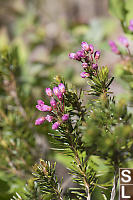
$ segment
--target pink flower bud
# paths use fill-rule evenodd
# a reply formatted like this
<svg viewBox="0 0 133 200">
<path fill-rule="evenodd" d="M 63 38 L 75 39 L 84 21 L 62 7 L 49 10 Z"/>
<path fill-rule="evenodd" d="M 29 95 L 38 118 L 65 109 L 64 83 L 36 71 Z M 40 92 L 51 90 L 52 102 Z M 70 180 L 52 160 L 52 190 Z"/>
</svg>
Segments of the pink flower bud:
<svg viewBox="0 0 133 200">
<path fill-rule="evenodd" d="M 54 94 L 57 96 L 59 92 L 59 88 L 58 87 L 54 87 L 53 90 Z"/>
<path fill-rule="evenodd" d="M 92 68 L 95 70 L 99 69 L 98 68 L 98 65 L 96 64 L 92 64 Z"/>
<path fill-rule="evenodd" d="M 46 88 L 46 90 L 45 90 L 47 95 L 51 97 L 53 94 L 51 89 L 50 88 Z"/>
<path fill-rule="evenodd" d="M 83 78 L 85 78 L 90 76 L 90 74 L 86 72 L 83 72 L 79 75 Z"/>
<path fill-rule="evenodd" d="M 120 54 L 120 52 L 117 47 L 113 47 L 112 50 L 115 54 Z"/>
<path fill-rule="evenodd" d="M 113 47 L 112 50 L 115 54 L 120 54 L 120 52 L 117 47 Z"/>
<path fill-rule="evenodd" d="M 87 77 L 85 75 L 85 73 L 87 72 L 83 72 L 79 75 L 83 78 Z"/>
<path fill-rule="evenodd" d="M 53 116 L 48 115 L 44 118 L 49 122 L 52 122 L 53 118 Z"/>
<path fill-rule="evenodd" d="M 55 99 L 53 98 L 52 97 L 50 101 L 51 107 L 52 105 L 55 109 L 57 105 L 57 104 Z"/>
<path fill-rule="evenodd" d="M 82 42 L 81 44 L 82 50 L 87 51 L 89 51 L 89 46 L 87 42 Z"/>
<path fill-rule="evenodd" d="M 90 77 L 90 74 L 86 72 L 85 75 L 86 77 Z"/>
<path fill-rule="evenodd" d="M 65 87 L 63 83 L 60 83 L 58 86 L 59 89 L 61 93 L 65 93 Z"/>
<path fill-rule="evenodd" d="M 60 127 L 60 122 L 55 122 L 52 126 L 53 131 L 54 130 L 58 129 L 59 125 Z"/>
<path fill-rule="evenodd" d="M 46 111 L 51 112 L 52 111 L 52 107 L 51 106 L 47 106 Z"/>
<path fill-rule="evenodd" d="M 117 54 L 120 54 L 120 51 L 119 51 L 117 46 L 115 42 L 111 40 L 110 39 L 109 44 L 113 52 Z"/>
<path fill-rule="evenodd" d="M 40 125 L 44 123 L 45 119 L 45 117 L 41 117 L 39 118 L 35 121 L 35 125 Z"/>
<path fill-rule="evenodd" d="M 84 69 L 88 67 L 88 64 L 86 63 L 82 63 L 82 66 Z"/>
<path fill-rule="evenodd" d="M 42 111 L 42 106 L 38 105 L 36 105 L 36 108 L 40 111 Z"/>
<path fill-rule="evenodd" d="M 36 105 L 36 108 L 40 111 L 47 112 L 51 112 L 52 111 L 52 107 L 51 106 L 43 105 Z"/>
<path fill-rule="evenodd" d="M 119 40 L 121 43 L 122 44 L 126 47 L 130 46 L 129 45 L 128 40 L 126 37 L 122 36 L 121 37 L 120 35 Z"/>
<path fill-rule="evenodd" d="M 69 53 L 69 58 L 75 60 L 76 58 L 76 53 Z"/>
<path fill-rule="evenodd" d="M 62 117 L 62 121 L 67 121 L 69 118 L 69 114 L 64 114 Z"/>
<path fill-rule="evenodd" d="M 64 98 L 63 97 L 62 91 L 61 93 L 60 90 L 57 96 L 60 101 Z"/>
<path fill-rule="evenodd" d="M 92 55 L 94 51 L 94 47 L 91 43 L 89 46 L 89 50 Z"/>
<path fill-rule="evenodd" d="M 94 56 L 95 60 L 98 60 L 100 57 L 100 51 L 95 51 Z"/>
<path fill-rule="evenodd" d="M 110 47 L 112 48 L 113 47 L 117 47 L 116 43 L 114 41 L 110 40 L 109 39 L 109 43 L 108 41 Z"/>
<path fill-rule="evenodd" d="M 81 51 L 77 51 L 76 54 L 76 59 L 78 60 L 82 60 L 80 59 L 85 57 L 85 54 L 83 50 L 79 50 Z"/>
<path fill-rule="evenodd" d="M 38 105 L 44 105 L 44 102 L 41 100 L 37 100 Z"/>
</svg>

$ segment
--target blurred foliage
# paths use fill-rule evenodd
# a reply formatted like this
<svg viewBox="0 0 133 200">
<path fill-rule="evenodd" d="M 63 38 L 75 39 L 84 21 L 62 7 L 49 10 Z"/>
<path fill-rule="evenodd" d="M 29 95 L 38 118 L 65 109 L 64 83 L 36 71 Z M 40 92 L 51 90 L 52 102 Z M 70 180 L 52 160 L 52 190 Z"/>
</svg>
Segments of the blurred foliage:
<svg viewBox="0 0 133 200">
<path fill-rule="evenodd" d="M 133 1 L 131 0 L 125 0 L 127 1 L 123 0 L 119 1 L 120 0 L 109 0 L 109 7 L 111 14 L 112 14 L 117 17 L 120 21 L 122 26 L 125 33 L 130 33 L 130 31 L 128 29 L 129 22 L 132 18 L 133 20 L 133 14 L 132 10 L 133 6 Z"/>
<path fill-rule="evenodd" d="M 120 62 L 117 62 L 116 65 L 115 70 L 115 74 L 117 78 L 118 81 L 119 79 L 119 83 L 126 89 L 126 95 L 121 94 L 120 96 L 121 96 L 126 99 L 129 105 L 131 111 L 131 109 L 133 101 L 133 67 L 132 50 L 132 46 L 133 32 L 131 32 L 128 28 L 130 20 L 133 19 L 133 11 L 132 13 L 133 5 L 133 1 L 131 0 L 127 0 L 125 1 L 123 0 L 118 3 L 118 1 L 116 0 L 109 0 L 109 4 L 111 13 L 117 17 L 120 21 L 124 32 L 128 38 L 129 40 L 129 44 L 128 51 L 129 51 L 128 53 L 126 49 L 122 49 L 122 56 Z"/>
</svg>

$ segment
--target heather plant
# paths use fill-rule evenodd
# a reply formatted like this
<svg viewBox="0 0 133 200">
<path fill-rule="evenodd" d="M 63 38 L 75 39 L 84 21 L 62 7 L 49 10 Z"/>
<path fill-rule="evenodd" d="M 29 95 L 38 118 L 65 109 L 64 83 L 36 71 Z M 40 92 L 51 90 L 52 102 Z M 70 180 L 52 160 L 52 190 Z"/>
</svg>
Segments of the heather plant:
<svg viewBox="0 0 133 200">
<path fill-rule="evenodd" d="M 71 48 L 84 38 L 88 41 L 91 37 L 88 30 L 88 24 L 83 26 L 74 26 L 72 30 L 73 37 L 69 32 L 69 42 L 67 37 L 60 37 L 60 40 L 48 36 L 43 23 L 38 25 L 41 22 L 37 7 L 33 10 L 28 7 L 29 12 L 21 10 L 21 16 L 17 16 L 17 20 L 15 22 L 16 32 L 11 34 L 11 38 L 18 36 L 23 37 L 27 32 L 27 39 L 28 43 L 24 44 L 24 38 L 20 41 L 14 41 L 14 43 L 20 42 L 18 49 L 14 48 L 2 49 L 0 53 L 0 89 L 1 93 L 0 124 L 0 147 L 1 151 L 0 164 L 0 199 L 30 200 L 55 199 L 90 199 L 94 200 L 105 199 L 111 200 L 118 199 L 118 171 L 119 167 L 132 167 L 132 151 L 133 147 L 132 140 L 133 127 L 132 108 L 132 103 L 133 99 L 132 94 L 132 54 L 131 43 L 133 30 L 132 15 L 132 9 L 133 5 L 132 0 L 123 1 L 115 0 L 109 0 L 110 11 L 119 19 L 126 36 L 121 35 L 118 39 L 122 46 L 113 41 L 109 41 L 112 51 L 119 56 L 120 60 L 115 67 L 115 80 L 119 80 L 121 85 L 125 85 L 127 96 L 123 91 L 123 98 L 114 97 L 112 83 L 114 79 L 109 73 L 109 68 L 98 63 L 102 54 L 99 50 L 95 50 L 94 46 L 85 42 L 81 42 L 81 49 L 75 53 L 70 53 L 69 58 L 74 62 L 80 63 L 82 71 L 78 77 L 78 87 L 80 84 L 80 79 L 84 79 L 85 88 L 76 89 L 69 84 L 68 80 L 58 77 L 50 84 L 49 74 L 52 70 L 51 66 L 56 66 L 57 60 L 62 67 L 62 54 L 67 56 L 66 51 L 71 42 Z M 68 172 L 74 184 L 65 188 L 65 181 L 63 176 L 61 180 L 57 173 L 58 164 L 55 155 L 62 156 L 60 161 L 68 170 Z M 40 154 L 39 150 L 40 146 L 37 143 L 38 134 L 40 138 L 41 133 L 48 138 L 53 156 Z M 31 56 L 29 52 L 36 50 L 43 42 L 44 45 L 51 44 L 48 48 L 48 54 L 41 56 L 35 55 Z M 95 40 L 99 36 L 93 37 L 97 30 L 101 31 L 101 22 L 98 28 L 93 25 L 92 39 Z M 79 34 L 79 39 L 77 34 L 82 28 L 87 30 L 85 36 Z M 106 34 L 102 37 L 107 38 L 109 30 L 109 24 L 106 28 Z M 24 192 L 22 192 L 25 182 L 27 178 L 27 184 Z M 27 57 L 32 57 L 32 61 L 25 62 Z M 77 38 L 73 46 L 72 37 Z M 66 78 L 67 66 L 66 71 L 62 68 Z M 42 158 L 37 163 L 39 157 Z M 32 165 L 37 161 L 33 168 Z M 46 75 L 43 75 L 45 69 Z M 33 178 L 30 177 L 33 172 Z"/>
<path fill-rule="evenodd" d="M 45 121 L 51 122 L 53 131 L 49 134 L 52 140 L 55 151 L 60 151 L 66 156 L 71 158 L 68 169 L 74 183 L 73 188 L 69 187 L 64 192 L 63 187 L 63 176 L 61 181 L 56 174 L 56 162 L 52 161 L 42 160 L 33 167 L 33 179 L 29 180 L 24 197 L 21 197 L 17 194 L 18 197 L 13 197 L 13 199 L 25 199 L 23 200 L 34 199 L 36 200 L 41 199 L 76 199 L 99 200 L 106 199 L 111 200 L 118 199 L 118 192 L 117 194 L 119 167 L 128 166 L 132 160 L 133 152 L 132 154 L 133 142 L 132 140 L 133 134 L 132 120 L 133 122 L 132 114 L 127 109 L 126 101 L 123 99 L 116 101 L 112 91 L 110 91 L 110 86 L 114 78 L 115 77 L 109 77 L 109 70 L 107 66 L 99 66 L 98 61 L 100 57 L 100 51 L 94 49 L 93 45 L 86 42 L 81 42 L 81 49 L 75 53 L 70 53 L 69 58 L 76 61 L 81 62 L 83 72 L 79 75 L 86 80 L 88 84 L 85 92 L 84 90 L 76 91 L 69 87 L 63 79 L 59 78 L 53 82 L 50 87 L 45 90 L 50 102 L 46 105 L 44 100 L 38 100 L 36 107 L 43 114 L 35 121 L 35 125 L 43 125 Z M 116 54 L 116 43 L 110 42 L 112 49 Z M 87 103 L 84 102 L 84 96 L 87 96 Z M 125 38 L 121 38 L 123 43 L 127 42 Z M 126 48 L 128 48 L 127 43 L 126 44 Z"/>
<path fill-rule="evenodd" d="M 79 78 L 76 74 L 71 66 L 72 62 L 65 68 L 63 68 L 64 62 L 68 61 L 67 56 L 66 49 L 72 49 L 76 46 L 78 46 L 80 41 L 84 38 L 90 38 L 88 30 L 93 28 L 88 23 L 84 25 L 80 24 L 77 18 L 75 24 L 71 23 L 67 17 L 63 23 L 55 21 L 53 26 L 52 17 L 49 22 L 49 13 L 47 13 L 47 9 L 43 9 L 44 0 L 34 1 L 8 0 L 4 1 L 1 1 L 0 32 L 0 116 L 0 148 L 1 152 L 0 163 L 0 199 L 7 200 L 17 192 L 21 194 L 27 179 L 31 178 L 32 165 L 40 158 L 59 161 L 66 164 L 71 158 L 67 157 L 57 151 L 50 151 L 49 148 L 58 148 L 60 144 L 58 140 L 56 144 L 52 135 L 54 131 L 52 132 L 50 123 L 60 121 L 63 126 L 69 119 L 65 121 L 69 116 L 67 108 L 59 114 L 55 113 L 53 121 L 49 123 L 51 113 L 48 113 L 47 120 L 45 118 L 45 123 L 40 126 L 35 126 L 33 123 L 37 117 L 46 117 L 43 112 L 39 112 L 33 108 L 35 108 L 36 100 L 40 98 L 42 93 L 43 101 L 50 106 L 49 102 L 49 98 L 45 93 L 43 88 L 49 87 L 51 80 L 58 72 L 63 73 L 68 85 L 72 82 L 76 86 L 83 85 Z M 56 35 L 54 30 L 50 35 L 51 28 L 51 23 L 52 21 L 52 26 L 57 28 Z M 61 105 L 59 99 L 55 96 L 58 108 L 61 109 Z M 52 85 L 51 89 L 61 83 L 59 81 L 58 84 Z M 100 26 L 100 29 L 104 32 L 104 26 Z M 78 98 L 73 92 L 72 98 Z M 77 105 L 74 105 L 76 99 L 72 105 L 77 109 Z M 50 145 L 46 143 L 48 138 L 50 144 Z M 59 38 L 58 32 L 61 34 Z M 65 101 L 70 102 L 66 98 Z M 51 132 L 51 135 L 46 133 Z M 65 157 L 67 162 L 64 162 Z M 106 26 L 108 23 L 106 19 Z M 83 32 L 78 30 L 84 30 Z"/>
</svg>

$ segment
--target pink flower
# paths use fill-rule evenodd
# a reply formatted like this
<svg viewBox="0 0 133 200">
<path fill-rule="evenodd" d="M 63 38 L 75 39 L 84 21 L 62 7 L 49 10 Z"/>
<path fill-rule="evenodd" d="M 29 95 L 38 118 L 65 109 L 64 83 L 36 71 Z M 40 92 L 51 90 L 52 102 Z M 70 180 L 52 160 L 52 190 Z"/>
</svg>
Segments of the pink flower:
<svg viewBox="0 0 133 200">
<path fill-rule="evenodd" d="M 52 107 L 47 105 L 36 105 L 36 108 L 40 111 L 48 112 L 52 111 Z"/>
<path fill-rule="evenodd" d="M 46 90 L 45 90 L 47 95 L 51 97 L 53 94 L 51 89 L 50 88 L 46 88 Z"/>
<path fill-rule="evenodd" d="M 60 83 L 58 86 L 59 89 L 61 93 L 65 93 L 65 87 L 63 83 Z"/>
<path fill-rule="evenodd" d="M 64 110 L 64 102 L 65 104 L 64 100 L 62 103 L 64 92 L 65 94 L 65 85 L 62 83 L 61 82 L 58 86 L 53 88 L 53 92 L 50 88 L 46 88 L 46 94 L 51 97 L 50 100 L 50 106 L 44 104 L 44 101 L 40 100 L 37 101 L 38 105 L 37 103 L 36 107 L 39 111 L 48 112 L 50 112 L 45 116 L 47 117 L 42 117 L 38 118 L 35 122 L 35 125 L 39 125 L 43 123 L 46 119 L 49 122 L 56 121 L 53 125 L 52 124 L 52 129 L 54 130 L 58 129 L 58 128 L 62 122 L 57 121 L 59 119 L 62 117 L 62 121 L 66 121 L 67 120 L 69 116 L 68 114 L 64 115 L 63 116 Z M 54 95 L 58 96 L 54 98 Z"/>
<path fill-rule="evenodd" d="M 110 47 L 112 48 L 117 47 L 116 43 L 114 41 L 110 40 L 109 43 Z"/>
<path fill-rule="evenodd" d="M 95 51 L 94 56 L 95 60 L 98 60 L 100 57 L 100 51 Z"/>
<path fill-rule="evenodd" d="M 113 47 L 112 50 L 115 54 L 120 54 L 120 52 L 117 47 Z"/>
<path fill-rule="evenodd" d="M 99 69 L 98 68 L 98 65 L 96 64 L 92 64 L 92 68 L 95 70 Z"/>
<path fill-rule="evenodd" d="M 40 111 L 44 111 L 45 112 L 50 111 L 48 112 L 52 111 L 52 107 L 44 104 L 45 103 L 41 100 L 39 100 L 37 101 L 38 105 L 36 105 L 36 108 Z"/>
<path fill-rule="evenodd" d="M 64 114 L 62 117 L 62 121 L 67 121 L 69 118 L 69 114 Z"/>
<path fill-rule="evenodd" d="M 76 60 L 79 60 L 80 61 L 82 57 L 83 59 L 85 56 L 84 51 L 82 50 L 80 50 L 76 52 Z"/>
<path fill-rule="evenodd" d="M 126 37 L 122 36 L 121 37 L 120 35 L 119 40 L 125 47 L 128 47 L 129 46 L 128 39 Z"/>
<path fill-rule="evenodd" d="M 45 119 L 45 117 L 41 117 L 39 118 L 35 121 L 35 125 L 40 125 L 44 123 Z"/>
<path fill-rule="evenodd" d="M 69 58 L 75 60 L 76 58 L 76 53 L 69 53 Z"/>
<path fill-rule="evenodd" d="M 89 46 L 89 50 L 92 55 L 94 51 L 94 47 L 91 43 Z"/>
<path fill-rule="evenodd" d="M 52 111 L 52 107 L 51 106 L 47 106 L 46 109 L 46 111 L 51 112 Z"/>
<path fill-rule="evenodd" d="M 54 94 L 57 96 L 59 93 L 59 88 L 58 87 L 54 87 L 53 90 Z"/>
<path fill-rule="evenodd" d="M 75 52 L 77 53 L 70 53 L 69 56 L 70 59 L 76 60 L 80 61 L 82 57 L 83 58 L 85 56 L 84 53 L 84 51 L 80 50 L 80 51 Z"/>
<path fill-rule="evenodd" d="M 54 130 L 58 129 L 59 125 L 60 127 L 60 122 L 55 122 L 52 126 L 53 131 Z"/>
<path fill-rule="evenodd" d="M 117 46 L 115 42 L 111 40 L 110 39 L 109 44 L 113 52 L 117 54 L 120 54 L 120 51 L 119 51 Z"/>
<path fill-rule="evenodd" d="M 86 63 L 82 63 L 82 66 L 84 69 L 88 67 L 88 64 Z"/>
<path fill-rule="evenodd" d="M 37 100 L 38 105 L 44 105 L 44 102 L 41 100 Z"/>
<path fill-rule="evenodd" d="M 83 78 L 85 78 L 90 76 L 90 74 L 86 72 L 83 72 L 79 75 Z"/>
<path fill-rule="evenodd" d="M 89 46 L 87 42 L 82 42 L 81 44 L 82 50 L 87 51 L 89 51 Z"/>
<path fill-rule="evenodd" d="M 52 105 L 55 109 L 57 105 L 57 104 L 55 99 L 53 98 L 52 97 L 50 101 L 51 107 Z"/>
<path fill-rule="evenodd" d="M 60 90 L 57 96 L 60 101 L 63 99 L 62 91 L 61 93 Z"/>
<path fill-rule="evenodd" d="M 53 116 L 48 115 L 44 118 L 49 122 L 52 122 L 53 118 Z"/>
</svg>

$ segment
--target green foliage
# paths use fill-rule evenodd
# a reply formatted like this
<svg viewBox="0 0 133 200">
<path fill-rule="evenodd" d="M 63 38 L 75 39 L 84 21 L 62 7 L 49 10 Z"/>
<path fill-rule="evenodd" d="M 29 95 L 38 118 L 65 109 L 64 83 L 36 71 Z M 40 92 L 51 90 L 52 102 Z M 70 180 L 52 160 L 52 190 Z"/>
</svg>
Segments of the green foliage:
<svg viewBox="0 0 133 200">
<path fill-rule="evenodd" d="M 123 0 L 119 1 L 120 0 L 109 0 L 109 9 L 112 15 L 113 15 L 119 19 L 121 23 L 123 29 L 125 33 L 129 33 L 127 34 L 131 35 L 133 34 L 128 30 L 129 21 L 133 18 L 132 8 L 133 10 L 133 1 L 131 0 L 125 0 L 127 1 Z"/>
<path fill-rule="evenodd" d="M 39 188 L 36 182 L 34 182 L 34 179 L 29 179 L 28 184 L 27 186 L 26 184 L 25 191 L 23 197 L 21 197 L 17 192 L 15 196 L 13 196 L 11 200 L 24 200 L 22 199 L 27 200 L 32 200 L 30 199 L 35 200 L 42 200 L 42 199 Z"/>
<path fill-rule="evenodd" d="M 114 78 L 115 77 L 113 77 L 109 79 L 108 78 L 108 74 L 109 72 L 108 67 L 101 67 L 103 68 L 99 69 L 96 75 L 97 76 L 92 76 L 91 80 L 88 82 L 91 88 L 89 91 L 90 96 L 91 95 L 100 96 L 103 92 L 106 95 L 107 94 L 109 89 L 110 89 L 109 87 L 112 82 Z"/>
<path fill-rule="evenodd" d="M 123 163 L 127 161 L 127 159 L 132 158 L 132 126 L 132 121 L 131 114 L 128 114 L 127 109 L 125 104 L 122 100 L 118 103 L 116 105 L 113 101 L 108 104 L 100 103 L 92 108 L 91 107 L 91 112 L 87 120 L 87 125 L 85 133 L 83 137 L 83 140 L 89 148 L 89 151 L 93 154 L 97 155 L 103 158 L 108 160 L 109 162 L 114 163 L 116 162 L 118 166 L 122 165 Z M 103 140 L 104 142 L 104 148 L 103 145 Z"/>
<path fill-rule="evenodd" d="M 76 161 L 73 162 L 73 167 L 74 168 L 70 169 L 70 172 L 73 176 L 73 182 L 77 183 L 79 187 L 77 188 L 71 188 L 69 189 L 71 193 L 71 194 L 75 194 L 75 197 L 78 199 L 87 198 L 88 191 L 87 190 L 87 186 L 90 194 L 91 194 L 96 186 L 97 180 L 96 176 L 96 172 L 93 169 L 93 168 L 95 165 L 95 164 L 88 161 L 85 156 L 81 155 L 80 154 L 80 158 L 76 157 Z"/>
<path fill-rule="evenodd" d="M 61 188 L 58 182 L 58 180 L 56 176 L 55 175 L 55 164 L 53 164 L 49 162 L 45 162 L 42 160 L 40 160 L 40 164 L 38 165 L 36 164 L 33 169 L 34 170 L 33 174 L 34 178 L 35 176 L 34 181 L 38 183 L 37 184 L 40 190 L 41 195 L 42 193 L 42 198 L 45 199 L 62 199 L 61 194 L 62 189 Z"/>
</svg>

